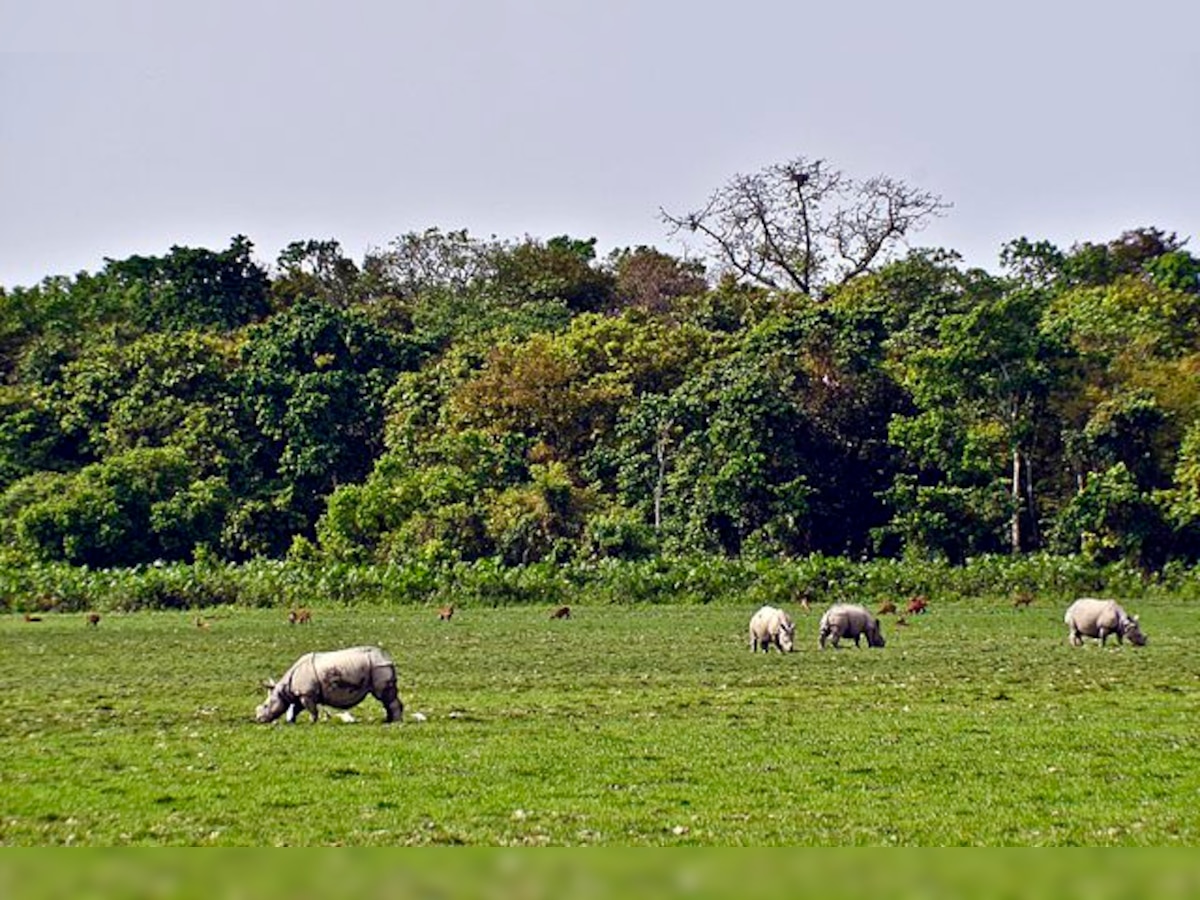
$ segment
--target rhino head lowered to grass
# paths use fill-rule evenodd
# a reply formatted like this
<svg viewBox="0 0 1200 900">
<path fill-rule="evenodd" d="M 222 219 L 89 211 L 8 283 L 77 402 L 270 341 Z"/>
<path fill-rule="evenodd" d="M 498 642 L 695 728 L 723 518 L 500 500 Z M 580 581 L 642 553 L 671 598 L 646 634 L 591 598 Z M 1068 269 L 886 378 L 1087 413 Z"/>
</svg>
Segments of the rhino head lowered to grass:
<svg viewBox="0 0 1200 900">
<path fill-rule="evenodd" d="M 256 720 L 261 723 L 271 722 L 286 713 L 288 722 L 293 722 L 301 708 L 308 710 L 314 722 L 318 720 L 318 706 L 323 705 L 339 709 L 347 709 L 358 704 L 370 693 L 386 708 L 386 722 L 400 721 L 403 714 L 403 705 L 398 694 L 395 662 L 381 649 L 370 645 L 325 652 L 311 652 L 300 657 L 277 682 L 271 681 L 264 683 L 269 691 L 268 698 L 256 709 Z"/>
</svg>

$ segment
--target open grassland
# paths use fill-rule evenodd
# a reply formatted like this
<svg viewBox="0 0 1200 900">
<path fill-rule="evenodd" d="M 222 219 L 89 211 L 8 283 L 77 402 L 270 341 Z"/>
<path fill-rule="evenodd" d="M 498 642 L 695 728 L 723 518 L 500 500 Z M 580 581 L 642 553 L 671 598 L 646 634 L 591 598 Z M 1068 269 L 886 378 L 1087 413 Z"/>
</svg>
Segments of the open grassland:
<svg viewBox="0 0 1200 900">
<path fill-rule="evenodd" d="M 312 625 L 291 626 L 281 610 L 208 609 L 198 627 L 196 612 L 109 613 L 93 628 L 78 614 L 0 617 L 0 843 L 10 845 L 216 844 L 220 845 L 605 844 L 1195 845 L 1200 839 L 1200 664 L 1195 603 L 1157 599 L 1132 604 L 1151 640 L 1148 647 L 1068 647 L 1061 607 L 1040 604 L 1018 611 L 1008 601 L 981 599 L 941 604 L 900 628 L 884 616 L 885 649 L 816 650 L 817 611 L 797 610 L 799 649 L 789 656 L 750 654 L 745 631 L 752 606 L 584 606 L 560 622 L 544 606 L 466 607 L 445 623 L 429 608 L 315 608 Z M 278 677 L 300 653 L 361 643 L 383 644 L 397 660 L 406 723 L 384 727 L 382 708 L 370 697 L 353 712 L 358 721 L 257 725 L 251 720 L 263 677 Z"/>
</svg>

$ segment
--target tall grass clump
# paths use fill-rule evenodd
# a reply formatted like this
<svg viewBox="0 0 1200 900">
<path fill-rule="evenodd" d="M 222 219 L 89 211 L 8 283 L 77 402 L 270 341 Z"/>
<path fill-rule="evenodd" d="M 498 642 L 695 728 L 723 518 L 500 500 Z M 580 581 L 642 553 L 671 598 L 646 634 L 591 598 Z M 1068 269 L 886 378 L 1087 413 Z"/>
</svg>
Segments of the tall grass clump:
<svg viewBox="0 0 1200 900">
<path fill-rule="evenodd" d="M 790 560 L 703 557 L 559 564 L 544 562 L 512 568 L 490 558 L 469 563 L 377 565 L 303 559 L 255 560 L 238 565 L 200 558 L 195 563 L 141 566 L 125 569 L 92 569 L 55 563 L 12 564 L 0 561 L 0 611 L 154 610 L 197 609 L 214 606 L 277 608 L 306 604 L 385 607 L 454 603 L 460 606 L 500 607 L 527 604 L 766 604 L 856 602 L 869 604 L 921 594 L 933 599 L 1007 598 L 1023 592 L 1060 605 L 1085 594 L 1126 598 L 1196 596 L 1200 591 L 1200 569 L 1175 564 L 1153 574 L 1119 562 L 1098 566 L 1079 557 L 1034 554 L 1021 556 L 983 556 L 957 566 L 940 561 L 893 559 L 855 561 L 838 557 L 814 556 Z"/>
</svg>

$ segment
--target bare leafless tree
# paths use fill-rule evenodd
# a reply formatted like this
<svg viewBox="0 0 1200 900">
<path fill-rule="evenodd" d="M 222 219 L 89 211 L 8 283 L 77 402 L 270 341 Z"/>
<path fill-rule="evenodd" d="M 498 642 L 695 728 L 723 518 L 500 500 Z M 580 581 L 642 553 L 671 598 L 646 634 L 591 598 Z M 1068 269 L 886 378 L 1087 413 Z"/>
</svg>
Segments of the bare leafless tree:
<svg viewBox="0 0 1200 900">
<path fill-rule="evenodd" d="M 702 209 L 677 216 L 660 208 L 661 219 L 670 226 L 672 235 L 685 231 L 701 235 L 708 242 L 720 268 L 752 282 L 773 289 L 790 289 L 816 296 L 863 273 L 887 259 L 904 238 L 950 207 L 939 197 L 883 175 L 857 181 L 823 161 L 800 158 L 774 165 L 752 175 L 737 175 L 715 192 Z"/>
</svg>

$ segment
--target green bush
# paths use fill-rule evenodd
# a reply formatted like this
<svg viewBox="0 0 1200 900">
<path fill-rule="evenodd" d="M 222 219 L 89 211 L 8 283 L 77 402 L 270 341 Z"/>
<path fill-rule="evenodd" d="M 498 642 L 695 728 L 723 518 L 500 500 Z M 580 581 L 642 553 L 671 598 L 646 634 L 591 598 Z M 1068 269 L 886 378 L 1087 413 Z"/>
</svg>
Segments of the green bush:
<svg viewBox="0 0 1200 900">
<path fill-rule="evenodd" d="M 322 605 L 384 607 L 454 603 L 459 606 L 686 604 L 790 605 L 807 599 L 815 609 L 837 602 L 857 602 L 872 606 L 888 598 L 897 602 L 922 593 L 934 603 L 1009 598 L 1026 591 L 1046 603 L 1064 604 L 1081 595 L 1104 595 L 1129 599 L 1145 597 L 1192 597 L 1200 593 L 1200 569 L 1173 563 L 1154 576 L 1123 562 L 1098 565 L 1081 556 L 981 556 L 957 567 L 943 562 L 886 560 L 857 563 L 841 558 L 814 556 L 788 562 L 735 560 L 710 557 L 625 561 L 610 559 L 563 565 L 547 561 L 514 568 L 492 558 L 443 564 L 420 562 L 397 565 L 258 560 L 239 565 L 215 562 L 203 553 L 196 563 L 157 564 L 121 569 L 90 568 L 57 562 L 27 563 L 0 561 L 0 609 L 11 611 L 194 609 L 223 605 L 263 608 Z"/>
</svg>

